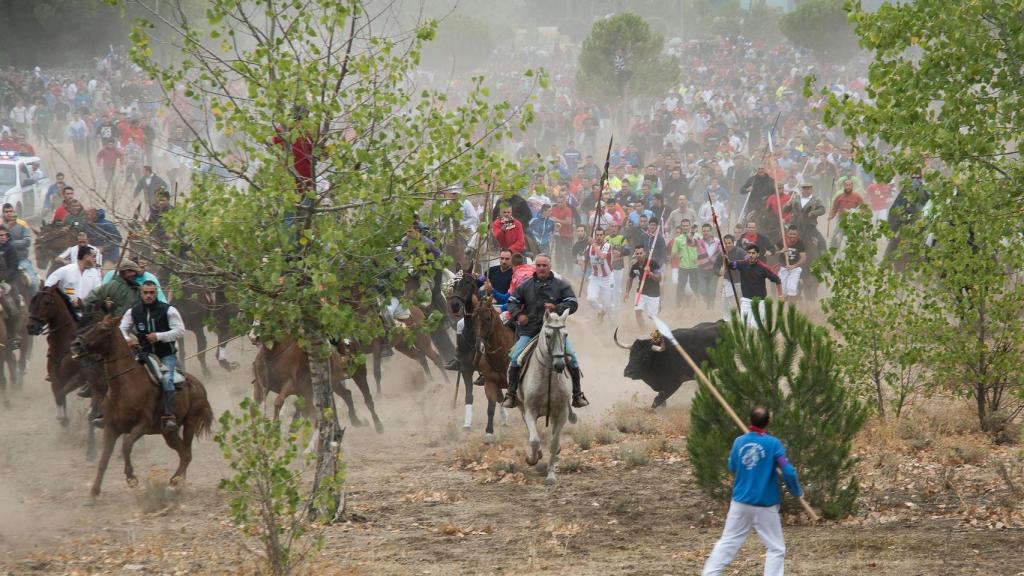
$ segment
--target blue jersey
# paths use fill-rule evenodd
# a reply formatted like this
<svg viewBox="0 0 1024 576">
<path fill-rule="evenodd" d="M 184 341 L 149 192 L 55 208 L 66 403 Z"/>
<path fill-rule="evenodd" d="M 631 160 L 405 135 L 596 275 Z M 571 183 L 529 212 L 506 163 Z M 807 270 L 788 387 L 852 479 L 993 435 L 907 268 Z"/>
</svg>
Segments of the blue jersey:
<svg viewBox="0 0 1024 576">
<path fill-rule="evenodd" d="M 748 505 L 768 507 L 776 505 L 781 501 L 776 466 L 781 467 L 786 486 L 794 496 L 801 496 L 802 492 L 795 469 L 788 463 L 783 445 L 779 439 L 773 436 L 756 432 L 749 432 L 735 439 L 729 458 L 728 465 L 729 469 L 735 476 L 732 500 Z"/>
</svg>

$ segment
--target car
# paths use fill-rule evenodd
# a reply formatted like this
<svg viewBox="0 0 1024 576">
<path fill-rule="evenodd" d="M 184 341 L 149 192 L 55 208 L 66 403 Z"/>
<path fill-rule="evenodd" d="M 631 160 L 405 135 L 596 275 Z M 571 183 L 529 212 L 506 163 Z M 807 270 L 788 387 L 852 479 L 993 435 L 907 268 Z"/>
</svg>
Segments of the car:
<svg viewBox="0 0 1024 576">
<path fill-rule="evenodd" d="M 42 217 L 44 197 L 50 185 L 50 178 L 46 175 L 42 161 L 39 157 L 22 155 L 15 151 L 0 151 L 0 204 L 9 203 L 14 206 L 17 214 L 26 219 Z"/>
</svg>

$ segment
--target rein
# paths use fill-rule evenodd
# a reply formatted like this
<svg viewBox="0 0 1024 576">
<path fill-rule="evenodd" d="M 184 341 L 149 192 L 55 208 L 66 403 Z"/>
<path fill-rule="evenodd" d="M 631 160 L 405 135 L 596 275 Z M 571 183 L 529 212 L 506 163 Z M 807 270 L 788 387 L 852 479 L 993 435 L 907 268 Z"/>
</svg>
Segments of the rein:
<svg viewBox="0 0 1024 576">
<path fill-rule="evenodd" d="M 546 369 L 547 373 L 547 405 L 545 413 L 545 428 L 549 427 L 551 400 L 552 381 L 555 370 L 553 367 L 553 361 L 551 366 L 544 364 L 539 354 L 535 359 L 539 365 Z M 555 332 L 554 338 L 561 338 L 561 332 L 564 327 L 545 327 L 542 331 L 546 329 Z M 562 354 L 551 354 L 551 359 L 560 358 L 564 359 L 566 356 L 564 348 Z M 545 336 L 545 342 L 549 338 Z M 548 351 L 550 354 L 550 347 Z"/>
</svg>

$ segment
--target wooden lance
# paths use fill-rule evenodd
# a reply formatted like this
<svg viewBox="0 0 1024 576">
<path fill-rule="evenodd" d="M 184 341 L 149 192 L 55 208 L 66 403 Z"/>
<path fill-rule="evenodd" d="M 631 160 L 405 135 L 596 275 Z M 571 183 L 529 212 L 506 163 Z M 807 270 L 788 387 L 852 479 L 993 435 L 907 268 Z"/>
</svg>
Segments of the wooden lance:
<svg viewBox="0 0 1024 576">
<path fill-rule="evenodd" d="M 740 222 L 742 223 L 746 214 L 746 208 L 753 189 L 747 192 L 743 205 L 739 213 L 740 215 Z M 777 115 L 777 116 L 769 132 L 769 142 L 776 129 L 779 120 L 781 116 L 781 110 Z M 767 142 L 757 165 L 760 166 L 764 163 L 764 160 L 769 148 Z M 774 182 L 774 175 L 773 180 Z"/>
<path fill-rule="evenodd" d="M 777 166 L 774 160 L 774 152 L 773 147 L 772 136 L 770 133 L 768 137 L 768 142 L 770 153 L 773 181 L 775 185 L 775 192 L 777 214 L 780 227 L 780 236 L 783 254 L 785 259 L 786 266 L 790 265 L 789 251 L 785 245 L 786 237 L 786 233 L 782 211 L 781 196 L 779 192 L 779 183 L 774 181 L 778 173 Z"/>
<path fill-rule="evenodd" d="M 701 382 L 744 434 L 748 428 L 695 362 L 675 338 L 670 328 L 659 317 L 649 314 L 659 333 L 672 344 L 677 352 L 687 363 Z M 798 498 L 804 510 L 815 523 L 819 520 L 818 516 L 802 496 Z"/>
<path fill-rule="evenodd" d="M 609 172 L 610 162 L 610 156 L 613 145 L 613 136 L 610 137 L 605 160 L 603 172 L 599 181 L 599 195 L 595 209 L 594 219 L 588 237 L 592 243 L 598 223 L 601 214 L 603 197 L 605 186 Z M 587 262 L 585 258 L 582 265 L 580 285 L 577 294 L 582 294 L 583 289 L 586 278 Z"/>
<path fill-rule="evenodd" d="M 728 256 L 725 252 L 724 241 L 718 220 L 717 212 L 711 199 L 710 195 L 710 191 L 707 191 L 708 200 L 712 216 L 712 221 L 717 232 L 720 244 L 719 249 L 721 253 L 723 264 L 725 266 L 737 308 L 737 312 L 741 310 L 740 302 L 735 283 L 733 280 L 733 274 L 732 269 L 729 265 L 729 261 Z"/>
<path fill-rule="evenodd" d="M 648 254 L 642 276 L 639 285 L 637 294 L 635 299 L 634 306 L 638 305 L 643 291 L 644 286 L 648 277 L 650 264 L 652 260 L 653 254 L 656 244 L 662 233 L 663 228 L 663 224 L 659 223 Z"/>
</svg>

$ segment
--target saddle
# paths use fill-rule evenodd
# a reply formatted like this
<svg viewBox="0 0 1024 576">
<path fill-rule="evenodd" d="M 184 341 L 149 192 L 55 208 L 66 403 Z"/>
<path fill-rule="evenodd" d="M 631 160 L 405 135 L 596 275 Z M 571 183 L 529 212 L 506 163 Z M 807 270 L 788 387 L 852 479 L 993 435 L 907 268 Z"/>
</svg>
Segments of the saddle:
<svg viewBox="0 0 1024 576">
<path fill-rule="evenodd" d="M 159 358 L 153 354 L 145 354 L 141 357 L 144 361 L 143 365 L 146 369 L 146 372 L 154 386 L 160 387 L 163 376 L 167 371 L 167 367 L 160 362 Z M 175 370 L 173 381 L 176 389 L 182 389 L 181 385 L 185 382 L 185 378 L 184 374 L 177 370 Z"/>
<path fill-rule="evenodd" d="M 520 374 L 525 374 L 533 353 L 536 348 L 537 343 L 539 339 L 539 336 L 534 336 L 527 344 L 517 358 L 515 359 L 520 367 Z"/>
</svg>

